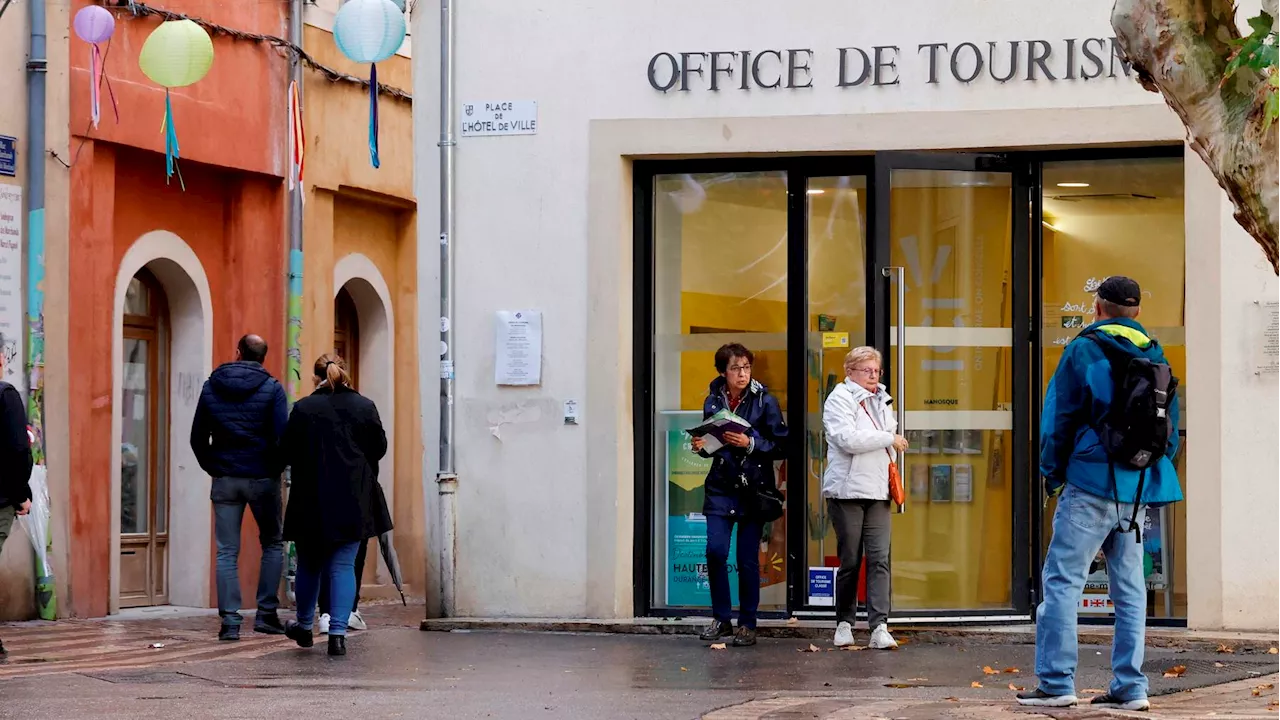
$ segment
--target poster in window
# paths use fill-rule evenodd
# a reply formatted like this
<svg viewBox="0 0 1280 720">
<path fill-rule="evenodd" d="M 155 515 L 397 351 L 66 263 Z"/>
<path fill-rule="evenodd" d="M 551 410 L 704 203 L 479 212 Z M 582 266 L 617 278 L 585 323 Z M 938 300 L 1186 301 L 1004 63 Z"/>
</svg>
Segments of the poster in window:
<svg viewBox="0 0 1280 720">
<path fill-rule="evenodd" d="M 972 502 L 973 498 L 972 475 L 972 466 L 967 464 L 958 464 L 953 466 L 953 502 Z"/>
<path fill-rule="evenodd" d="M 948 464 L 931 466 L 930 500 L 934 503 L 948 503 L 952 501 L 952 466 Z"/>
</svg>

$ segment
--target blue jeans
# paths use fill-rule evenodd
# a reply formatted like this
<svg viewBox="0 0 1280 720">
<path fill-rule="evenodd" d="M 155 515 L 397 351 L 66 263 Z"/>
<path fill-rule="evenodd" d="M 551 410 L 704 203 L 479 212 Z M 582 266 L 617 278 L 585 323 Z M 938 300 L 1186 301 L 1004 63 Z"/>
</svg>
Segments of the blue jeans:
<svg viewBox="0 0 1280 720">
<path fill-rule="evenodd" d="M 728 556 L 733 526 L 737 523 L 738 531 L 736 554 L 740 604 L 739 627 L 756 628 L 760 593 L 759 546 L 764 525 L 760 523 L 744 521 L 732 516 L 707 515 L 707 550 L 708 574 L 714 619 L 731 623 L 732 615 L 731 594 L 728 575 Z"/>
<path fill-rule="evenodd" d="M 356 588 L 354 564 L 360 542 L 351 542 L 337 545 L 323 546 L 298 544 L 297 548 L 298 564 L 296 581 L 297 621 L 302 628 L 309 630 L 313 627 L 322 576 L 328 578 L 331 606 L 320 608 L 321 612 L 330 614 L 329 636 L 345 636 L 351 608 L 355 600 Z M 342 608 L 344 612 L 334 612 L 334 608 Z"/>
<path fill-rule="evenodd" d="M 1121 502 L 1118 511 L 1114 500 L 1093 495 L 1068 484 L 1060 497 L 1053 521 L 1053 533 L 1042 574 L 1043 600 L 1037 609 L 1036 671 L 1041 691 L 1054 696 L 1075 694 L 1074 679 L 1078 658 L 1077 612 L 1090 566 L 1100 549 L 1105 556 L 1111 598 L 1115 611 L 1115 626 L 1111 661 L 1114 677 L 1109 690 L 1114 697 L 1126 702 L 1147 697 L 1148 681 L 1141 669 L 1145 651 L 1146 588 L 1143 571 L 1143 549 L 1135 534 L 1118 532 L 1120 521 L 1126 524 L 1133 512 L 1133 504 Z"/>
<path fill-rule="evenodd" d="M 259 614 L 276 613 L 279 605 L 278 592 L 283 570 L 283 554 L 280 480 L 276 478 L 259 478 L 218 477 L 213 479 L 210 496 L 215 512 L 216 571 L 218 605 L 223 624 L 241 625 L 241 589 L 238 567 L 242 523 L 245 506 L 249 507 L 258 526 L 262 552 L 257 591 L 257 607 Z"/>
</svg>

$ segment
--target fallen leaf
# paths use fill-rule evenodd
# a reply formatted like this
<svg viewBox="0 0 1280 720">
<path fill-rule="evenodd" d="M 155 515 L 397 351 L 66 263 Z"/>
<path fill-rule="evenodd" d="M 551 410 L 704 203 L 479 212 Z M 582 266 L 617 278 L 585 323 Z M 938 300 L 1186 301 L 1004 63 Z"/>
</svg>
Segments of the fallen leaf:
<svg viewBox="0 0 1280 720">
<path fill-rule="evenodd" d="M 896 641 L 898 646 L 902 646 L 910 644 L 910 640 L 906 638 L 898 638 Z"/>
<path fill-rule="evenodd" d="M 1223 663 L 1219 662 L 1215 662 L 1214 665 L 1215 668 L 1223 668 L 1227 666 Z"/>
<path fill-rule="evenodd" d="M 960 701 L 958 697 L 951 696 L 944 699 L 950 702 L 956 702 L 958 703 Z"/>
<path fill-rule="evenodd" d="M 1217 653 L 1222 654 L 1235 654 L 1235 649 L 1229 645 L 1223 644 L 1219 644 L 1217 649 Z"/>
<path fill-rule="evenodd" d="M 1021 691 L 1025 690 L 1025 686 L 1017 686 L 1013 683 L 1009 683 L 1008 686 L 1009 690 L 1014 691 Z"/>
<path fill-rule="evenodd" d="M 1267 690 L 1272 689 L 1276 686 L 1272 683 L 1268 683 L 1264 684 L 1257 686 L 1260 690 Z"/>
<path fill-rule="evenodd" d="M 1188 668 L 1184 665 L 1178 665 L 1166 670 L 1163 674 L 1163 678 L 1181 678 L 1185 673 Z"/>
<path fill-rule="evenodd" d="M 1261 689 L 1257 688 L 1253 688 L 1251 692 L 1253 697 L 1259 697 L 1261 694 Z"/>
<path fill-rule="evenodd" d="M 909 678 L 907 682 L 928 682 L 928 678 L 924 677 L 919 677 L 915 678 Z"/>
<path fill-rule="evenodd" d="M 1019 668 L 1013 667 L 1007 668 L 1002 671 L 1007 674 L 1017 674 L 1021 672 Z"/>
<path fill-rule="evenodd" d="M 821 652 L 820 648 L 812 644 L 810 644 L 807 648 L 803 648 L 798 650 L 800 652 L 814 653 Z"/>
<path fill-rule="evenodd" d="M 996 675 L 1000 674 L 1000 671 L 996 670 L 989 666 L 985 666 L 981 669 L 985 675 Z"/>
<path fill-rule="evenodd" d="M 982 683 L 977 681 L 973 681 L 971 684 L 971 688 L 980 688 L 984 687 Z"/>
<path fill-rule="evenodd" d="M 716 643 L 709 646 L 711 650 L 727 650 L 727 643 Z"/>
<path fill-rule="evenodd" d="M 790 626 L 798 625 L 800 620 L 796 617 L 792 617 L 787 619 L 786 624 Z"/>
<path fill-rule="evenodd" d="M 688 672 L 688 669 L 685 667 L 680 667 L 680 671 L 683 672 Z"/>
<path fill-rule="evenodd" d="M 1276 647 L 1272 647 L 1268 650 L 1268 654 L 1270 654 L 1274 655 L 1280 653 L 1280 649 Z"/>
<path fill-rule="evenodd" d="M 852 645 L 846 646 L 839 648 L 844 651 L 861 651 L 866 649 L 866 646 L 861 646 Z"/>
<path fill-rule="evenodd" d="M 907 683 L 889 683 L 884 686 L 886 687 L 900 689 L 910 688 L 914 686 Z"/>
</svg>

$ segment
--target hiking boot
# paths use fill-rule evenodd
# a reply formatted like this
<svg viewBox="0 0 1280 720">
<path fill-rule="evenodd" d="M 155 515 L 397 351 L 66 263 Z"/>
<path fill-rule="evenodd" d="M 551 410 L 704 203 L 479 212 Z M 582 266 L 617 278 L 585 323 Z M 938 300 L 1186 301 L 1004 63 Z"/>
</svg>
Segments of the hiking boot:
<svg viewBox="0 0 1280 720">
<path fill-rule="evenodd" d="M 1051 695 L 1038 688 L 1030 691 L 1024 691 L 1017 694 L 1018 705 L 1038 707 L 1052 707 L 1059 708 L 1076 706 L 1078 701 L 1076 695 Z"/>
<path fill-rule="evenodd" d="M 302 648 L 308 648 L 312 647 L 314 643 L 314 639 L 312 631 L 304 628 L 298 623 L 294 621 L 289 621 L 284 628 L 284 634 L 290 639 L 294 640 L 297 645 Z"/>
<path fill-rule="evenodd" d="M 328 655 L 333 656 L 346 656 L 346 651 L 345 636 L 330 635 L 328 638 Z"/>
<path fill-rule="evenodd" d="M 254 632 L 271 635 L 278 635 L 285 634 L 286 630 L 285 626 L 281 622 L 276 612 L 269 613 L 258 613 L 255 619 Z"/>
<path fill-rule="evenodd" d="M 704 629 L 699 636 L 700 641 L 713 642 L 720 639 L 733 636 L 734 632 L 731 623 L 716 620 Z"/>
<path fill-rule="evenodd" d="M 747 647 L 754 646 L 757 642 L 757 632 L 755 628 L 739 627 L 734 635 L 732 643 L 736 647 Z"/>
<path fill-rule="evenodd" d="M 1146 698 L 1140 698 L 1128 701 L 1123 701 L 1116 698 L 1110 692 L 1093 698 L 1090 704 L 1092 705 L 1130 711 L 1150 711 L 1150 701 Z"/>
<path fill-rule="evenodd" d="M 834 638 L 833 643 L 836 647 L 845 647 L 854 645 L 855 642 L 851 624 L 847 622 L 840 622 L 837 627 Z"/>
<path fill-rule="evenodd" d="M 898 647 L 898 643 L 894 639 L 887 629 L 887 625 L 881 624 L 873 630 L 869 644 L 869 647 L 873 649 L 894 649 Z"/>
<path fill-rule="evenodd" d="M 218 637 L 219 641 L 238 641 L 240 638 L 240 626 L 237 624 L 222 624 Z"/>
</svg>

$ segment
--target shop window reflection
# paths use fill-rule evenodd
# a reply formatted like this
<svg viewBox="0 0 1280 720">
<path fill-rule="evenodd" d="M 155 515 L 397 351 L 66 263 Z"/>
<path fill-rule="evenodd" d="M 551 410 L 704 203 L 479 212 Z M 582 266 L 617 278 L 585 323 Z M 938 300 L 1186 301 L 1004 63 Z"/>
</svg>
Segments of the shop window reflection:
<svg viewBox="0 0 1280 720">
<path fill-rule="evenodd" d="M 1043 169 L 1043 217 L 1042 348 L 1043 394 L 1068 342 L 1093 320 L 1093 295 L 1099 283 L 1109 275 L 1122 274 L 1134 278 L 1143 289 L 1141 324 L 1160 342 L 1174 374 L 1180 378 L 1181 428 L 1183 442 L 1174 463 L 1185 495 L 1187 392 L 1185 338 L 1185 236 L 1183 159 L 1179 157 L 1094 160 L 1046 163 Z M 1149 617 L 1186 618 L 1186 535 L 1185 502 L 1158 509 L 1149 510 L 1144 538 Z M 1105 567 L 1099 566 L 1088 581 L 1082 615 L 1107 616 Z M 1044 508 L 1042 548 L 1047 548 L 1055 502 Z"/>
<path fill-rule="evenodd" d="M 713 359 L 716 349 L 727 342 L 740 342 L 756 354 L 751 375 L 766 386 L 787 412 L 787 177 L 785 172 L 726 173 L 658 175 L 653 186 L 654 297 L 654 495 L 651 604 L 657 608 L 710 608 L 710 598 L 705 569 L 705 520 L 701 517 L 704 481 L 710 461 L 692 454 L 685 429 L 701 423 L 701 409 L 711 381 L 717 377 Z M 761 610 L 782 610 L 786 605 L 785 517 L 766 526 L 761 548 Z M 738 604 L 736 572 L 731 563 L 733 605 Z M 779 484 L 785 481 L 785 462 L 776 466 Z"/>
</svg>

